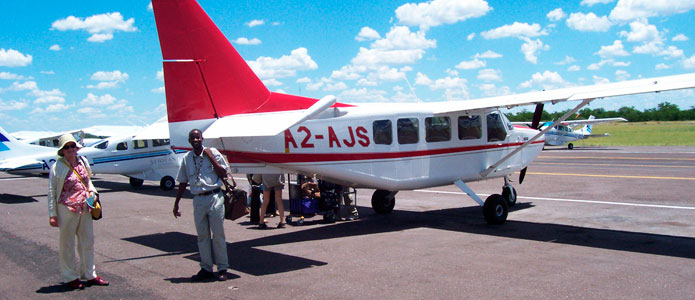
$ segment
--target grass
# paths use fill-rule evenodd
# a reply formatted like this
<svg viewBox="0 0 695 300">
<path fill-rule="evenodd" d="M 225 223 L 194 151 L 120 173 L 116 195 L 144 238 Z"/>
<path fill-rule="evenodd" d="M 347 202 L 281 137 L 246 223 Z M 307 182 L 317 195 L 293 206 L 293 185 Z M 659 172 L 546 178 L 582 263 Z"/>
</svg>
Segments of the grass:
<svg viewBox="0 0 695 300">
<path fill-rule="evenodd" d="M 582 146 L 686 146 L 695 145 L 695 121 L 679 121 L 665 122 L 654 121 L 650 122 L 625 122 L 594 125 L 593 134 L 597 134 L 610 133 L 608 137 L 591 138 L 574 142 L 575 145 Z"/>
</svg>

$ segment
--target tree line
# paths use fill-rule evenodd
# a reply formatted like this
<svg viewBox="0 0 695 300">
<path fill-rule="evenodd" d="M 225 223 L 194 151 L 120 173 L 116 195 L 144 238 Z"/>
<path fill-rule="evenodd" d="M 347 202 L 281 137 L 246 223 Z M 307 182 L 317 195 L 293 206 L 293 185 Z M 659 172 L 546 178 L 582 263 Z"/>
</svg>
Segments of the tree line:
<svg viewBox="0 0 695 300">
<path fill-rule="evenodd" d="M 569 117 L 568 120 L 579 119 L 587 119 L 591 114 L 597 118 L 605 118 L 622 117 L 631 122 L 660 121 L 674 121 L 695 120 L 695 106 L 691 106 L 688 110 L 681 110 L 678 105 L 667 102 L 657 104 L 659 105 L 655 108 L 651 108 L 640 111 L 634 108 L 634 106 L 628 107 L 620 107 L 617 111 L 600 108 L 593 109 L 589 108 L 581 109 L 578 114 Z M 514 114 L 506 114 L 511 121 L 518 122 L 530 122 L 533 118 L 533 111 L 525 110 Z M 548 121 L 557 119 L 569 111 L 569 109 L 551 113 L 543 110 L 541 121 Z"/>
</svg>

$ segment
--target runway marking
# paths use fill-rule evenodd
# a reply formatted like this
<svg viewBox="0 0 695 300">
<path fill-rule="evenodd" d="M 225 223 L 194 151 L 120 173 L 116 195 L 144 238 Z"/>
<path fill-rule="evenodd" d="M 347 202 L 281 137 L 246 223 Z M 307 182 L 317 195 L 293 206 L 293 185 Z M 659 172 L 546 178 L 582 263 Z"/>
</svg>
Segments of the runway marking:
<svg viewBox="0 0 695 300">
<path fill-rule="evenodd" d="M 664 158 L 642 157 L 593 157 L 585 156 L 587 157 L 577 156 L 537 156 L 537 158 L 542 159 L 604 159 L 627 160 L 659 160 L 682 161 L 695 161 L 695 158 Z"/>
<path fill-rule="evenodd" d="M 624 175 L 615 175 L 593 174 L 588 174 L 566 173 L 557 173 L 535 172 L 527 172 L 527 174 L 540 175 L 563 176 L 591 177 L 614 178 L 640 179 L 649 179 L 672 180 L 694 180 L 695 182 L 695 177 L 672 177 L 650 176 L 646 176 Z M 519 173 L 518 171 L 514 173 Z"/>
<path fill-rule="evenodd" d="M 629 203 L 615 202 L 609 201 L 587 200 L 569 199 L 536 197 L 518 196 L 519 199 L 539 200 L 544 201 L 568 202 L 581 203 L 601 204 L 608 205 L 632 206 L 637 207 L 662 208 L 673 209 L 695 210 L 695 207 L 682 206 L 662 205 L 649 204 Z M 415 192 L 434 193 L 449 194 L 462 195 L 466 195 L 466 193 L 462 192 L 440 191 L 428 190 L 414 190 Z M 482 197 L 486 197 L 491 194 L 477 194 Z"/>
<path fill-rule="evenodd" d="M 533 162 L 530 164 L 537 165 L 535 164 L 542 165 L 567 165 L 590 166 L 609 166 L 632 167 L 650 167 L 673 168 L 695 168 L 695 165 L 691 166 L 669 165 L 650 165 L 646 164 L 642 165 L 626 164 L 604 164 L 582 163 L 559 163 L 539 162 Z"/>
</svg>

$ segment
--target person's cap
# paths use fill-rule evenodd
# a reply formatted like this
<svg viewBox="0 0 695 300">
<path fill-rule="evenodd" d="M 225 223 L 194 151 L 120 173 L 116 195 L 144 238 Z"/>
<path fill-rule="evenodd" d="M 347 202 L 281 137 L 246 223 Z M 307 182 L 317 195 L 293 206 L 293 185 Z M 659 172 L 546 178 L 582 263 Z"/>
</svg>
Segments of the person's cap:
<svg viewBox="0 0 695 300">
<path fill-rule="evenodd" d="M 68 133 L 61 135 L 59 139 L 60 148 L 58 149 L 57 154 L 62 157 L 63 155 L 63 149 L 65 145 L 71 142 L 75 143 L 78 149 L 82 147 L 76 140 L 72 134 Z"/>
</svg>

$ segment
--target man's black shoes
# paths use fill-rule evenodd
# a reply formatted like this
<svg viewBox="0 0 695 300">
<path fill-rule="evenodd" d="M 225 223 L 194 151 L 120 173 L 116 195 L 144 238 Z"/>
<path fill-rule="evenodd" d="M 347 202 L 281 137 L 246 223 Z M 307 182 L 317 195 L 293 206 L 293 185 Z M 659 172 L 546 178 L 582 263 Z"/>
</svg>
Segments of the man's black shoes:
<svg viewBox="0 0 695 300">
<path fill-rule="evenodd" d="M 192 276 L 191 280 L 195 282 L 209 280 L 215 278 L 214 273 L 201 268 L 201 269 L 197 274 Z"/>
</svg>

